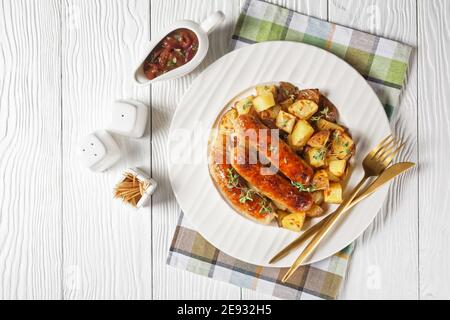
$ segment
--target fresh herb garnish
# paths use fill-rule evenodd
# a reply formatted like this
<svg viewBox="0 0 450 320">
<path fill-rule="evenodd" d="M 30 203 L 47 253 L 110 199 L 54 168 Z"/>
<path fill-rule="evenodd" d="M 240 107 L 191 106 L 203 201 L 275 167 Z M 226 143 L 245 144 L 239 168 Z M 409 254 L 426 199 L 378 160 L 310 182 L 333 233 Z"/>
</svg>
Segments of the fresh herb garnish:
<svg viewBox="0 0 450 320">
<path fill-rule="evenodd" d="M 251 106 L 252 108 L 253 103 L 252 101 L 248 101 L 243 105 L 243 109 L 246 110 L 250 108 Z"/>
<path fill-rule="evenodd" d="M 310 118 L 311 121 L 318 121 L 322 118 L 324 118 L 322 117 L 328 118 L 329 114 L 328 116 L 329 109 L 330 108 L 326 107 L 321 111 L 320 112 L 319 111 L 320 115 L 316 116 Z"/>
<path fill-rule="evenodd" d="M 301 192 L 306 192 L 310 193 L 316 191 L 315 187 L 311 185 L 312 186 L 307 186 L 307 187 L 302 184 L 297 182 L 291 181 L 292 185 L 296 187 Z"/>
<path fill-rule="evenodd" d="M 324 160 L 326 152 L 326 149 L 321 149 L 320 151 L 315 153 L 313 156 L 314 159 L 318 161 Z"/>
<path fill-rule="evenodd" d="M 342 150 L 338 153 L 341 154 L 349 154 L 351 153 L 350 142 L 345 140 L 342 136 L 341 138 L 341 134 L 337 129 L 333 134 L 333 139 L 335 144 L 338 145 L 342 146 L 345 150 Z"/>
<path fill-rule="evenodd" d="M 228 186 L 227 184 L 228 189 L 230 189 L 238 187 L 239 183 L 239 176 L 233 168 L 230 168 L 226 171 L 228 171 Z"/>
<path fill-rule="evenodd" d="M 255 193 L 255 191 L 249 188 L 243 188 L 241 191 L 240 200 L 239 198 L 240 203 L 244 203 L 248 201 L 253 201 L 253 196 Z"/>
<path fill-rule="evenodd" d="M 262 198 L 260 202 L 260 205 L 261 207 L 259 211 L 260 214 L 268 214 L 273 213 L 273 208 L 272 206 L 266 198 Z"/>
<path fill-rule="evenodd" d="M 333 133 L 333 140 L 337 142 L 335 143 L 339 143 L 339 141 L 338 141 L 340 138 L 340 132 L 337 130 L 336 129 Z"/>
</svg>

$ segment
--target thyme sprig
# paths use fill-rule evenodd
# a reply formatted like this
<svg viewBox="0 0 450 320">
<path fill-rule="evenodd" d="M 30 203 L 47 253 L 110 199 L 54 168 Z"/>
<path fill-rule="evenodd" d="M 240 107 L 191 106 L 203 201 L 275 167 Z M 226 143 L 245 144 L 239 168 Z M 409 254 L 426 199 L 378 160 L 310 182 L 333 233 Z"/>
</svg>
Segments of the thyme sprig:
<svg viewBox="0 0 450 320">
<path fill-rule="evenodd" d="M 232 168 L 228 168 L 228 183 L 227 187 L 230 189 L 237 188 L 241 190 L 239 201 L 241 203 L 245 203 L 248 201 L 254 201 L 254 195 L 260 198 L 259 202 L 261 207 L 259 211 L 260 214 L 271 214 L 274 210 L 269 200 L 264 196 L 260 194 L 252 188 L 246 187 L 240 187 L 239 182 L 240 175 Z"/>
<path fill-rule="evenodd" d="M 310 120 L 313 121 L 319 121 L 321 118 L 326 117 L 326 118 L 328 117 L 329 109 L 330 108 L 326 107 L 321 111 L 320 110 L 320 115 L 311 117 Z"/>
<path fill-rule="evenodd" d="M 260 201 L 260 205 L 261 207 L 259 211 L 260 214 L 269 214 L 273 213 L 273 209 L 274 210 L 272 206 L 266 197 L 262 197 Z"/>
<path fill-rule="evenodd" d="M 325 149 L 321 149 L 320 151 L 315 153 L 313 156 L 314 159 L 318 161 L 324 160 L 326 153 L 327 150 Z"/>
<path fill-rule="evenodd" d="M 255 191 L 249 188 L 242 188 L 241 192 L 240 199 L 239 198 L 240 203 L 244 203 L 248 201 L 253 201 L 253 195 L 255 195 Z"/>
<path fill-rule="evenodd" d="M 315 191 L 316 191 L 316 189 L 313 185 L 307 186 L 306 186 L 302 184 L 297 182 L 291 181 L 291 184 L 297 188 L 300 192 L 306 192 L 311 193 Z"/>
<path fill-rule="evenodd" d="M 228 171 L 228 186 L 227 184 L 228 189 L 237 188 L 239 184 L 239 176 L 233 168 L 229 168 L 227 171 Z"/>
</svg>

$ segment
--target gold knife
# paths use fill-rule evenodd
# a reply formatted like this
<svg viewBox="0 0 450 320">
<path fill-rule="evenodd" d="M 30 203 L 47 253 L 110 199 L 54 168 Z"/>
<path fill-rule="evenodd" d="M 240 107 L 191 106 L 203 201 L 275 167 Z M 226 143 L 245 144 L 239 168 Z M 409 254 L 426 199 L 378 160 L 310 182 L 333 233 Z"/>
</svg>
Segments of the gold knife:
<svg viewBox="0 0 450 320">
<path fill-rule="evenodd" d="M 406 171 L 416 164 L 409 162 L 402 162 L 393 165 L 385 170 L 374 182 L 370 184 L 367 188 L 361 195 L 357 196 L 345 210 L 346 211 L 350 209 L 358 203 L 366 198 L 375 192 L 388 182 L 393 179 L 397 176 Z M 301 245 L 304 241 L 308 239 L 316 233 L 326 221 L 333 213 L 328 216 L 304 232 L 295 240 L 289 244 L 273 257 L 269 262 L 271 264 L 276 262 L 288 255 L 292 250 Z"/>
</svg>

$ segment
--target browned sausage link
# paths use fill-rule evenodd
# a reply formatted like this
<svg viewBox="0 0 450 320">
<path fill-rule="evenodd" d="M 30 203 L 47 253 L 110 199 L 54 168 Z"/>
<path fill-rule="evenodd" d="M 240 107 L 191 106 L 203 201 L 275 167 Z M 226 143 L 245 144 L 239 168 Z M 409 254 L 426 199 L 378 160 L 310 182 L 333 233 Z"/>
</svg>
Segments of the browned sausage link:
<svg viewBox="0 0 450 320">
<path fill-rule="evenodd" d="M 236 177 L 237 173 L 233 169 L 231 165 L 224 159 L 225 157 L 223 152 L 212 146 L 210 157 L 211 161 L 210 166 L 210 173 L 221 193 L 235 210 L 247 217 L 263 224 L 269 224 L 274 218 L 274 213 L 264 210 L 263 206 L 265 204 L 262 198 L 255 194 L 251 195 L 252 200 L 245 201 L 244 203 L 240 201 L 242 194 L 246 190 L 248 190 L 245 181 L 239 177 L 234 181 L 230 181 L 231 178 Z"/>
<path fill-rule="evenodd" d="M 238 138 L 241 141 L 247 138 L 251 145 L 255 148 L 287 177 L 293 181 L 306 185 L 310 184 L 313 174 L 313 169 L 302 159 L 283 141 L 277 136 L 277 141 L 272 141 L 270 130 L 255 117 L 247 115 L 240 115 L 236 121 L 235 126 Z M 253 134 L 257 135 L 257 140 L 250 136 Z M 260 131 L 266 129 L 267 134 Z"/>
<path fill-rule="evenodd" d="M 235 147 L 232 151 L 232 165 L 236 172 L 249 183 L 253 185 L 263 194 L 272 200 L 281 204 L 287 207 L 290 212 L 298 212 L 308 210 L 312 204 L 312 198 L 310 194 L 305 192 L 299 192 L 289 181 L 277 174 L 263 175 L 261 170 L 264 168 L 260 163 L 254 164 L 249 164 L 247 152 L 243 151 L 243 148 Z"/>
</svg>

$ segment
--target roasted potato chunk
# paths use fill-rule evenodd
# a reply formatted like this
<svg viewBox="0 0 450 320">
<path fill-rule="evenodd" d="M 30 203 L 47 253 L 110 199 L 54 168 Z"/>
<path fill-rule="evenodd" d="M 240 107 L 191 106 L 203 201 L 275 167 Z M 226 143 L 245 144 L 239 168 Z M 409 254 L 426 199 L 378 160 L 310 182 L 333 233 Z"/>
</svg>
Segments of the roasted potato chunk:
<svg viewBox="0 0 450 320">
<path fill-rule="evenodd" d="M 280 111 L 277 118 L 276 123 L 277 127 L 286 132 L 289 134 L 291 133 L 296 122 L 296 118 L 295 116 L 283 111 Z"/>
<path fill-rule="evenodd" d="M 312 147 L 315 148 L 324 148 L 328 142 L 330 135 L 330 131 L 326 130 L 322 130 L 322 131 L 317 132 L 308 140 L 307 144 Z"/>
<path fill-rule="evenodd" d="M 306 152 L 307 162 L 312 166 L 316 168 L 324 167 L 325 163 L 325 159 L 327 150 L 324 148 L 315 148 L 307 147 Z"/>
<path fill-rule="evenodd" d="M 324 190 L 329 188 L 329 182 L 328 175 L 327 171 L 322 169 L 323 170 L 318 170 L 314 175 L 312 182 L 313 185 L 316 190 Z"/>
<path fill-rule="evenodd" d="M 268 109 L 259 113 L 259 117 L 263 120 L 276 120 L 281 109 L 280 106 L 275 105 L 275 106 Z"/>
<path fill-rule="evenodd" d="M 327 168 L 327 172 L 329 181 L 334 182 L 340 182 L 341 180 L 341 178 L 336 176 L 331 172 L 330 173 L 329 168 Z"/>
<path fill-rule="evenodd" d="M 253 106 L 253 102 L 254 96 L 249 96 L 238 101 L 235 105 L 237 111 L 239 115 L 248 114 Z"/>
<path fill-rule="evenodd" d="M 340 204 L 343 202 L 342 195 L 342 187 L 340 183 L 332 182 L 334 183 L 330 183 L 330 185 L 328 189 L 324 191 L 324 198 L 325 202 L 335 204 Z"/>
<path fill-rule="evenodd" d="M 318 190 L 311 193 L 312 198 L 314 203 L 318 205 L 321 205 L 323 203 L 324 199 L 324 192 L 322 190 Z"/>
<path fill-rule="evenodd" d="M 322 118 L 320 118 L 316 123 L 317 126 L 319 130 L 330 130 L 330 131 L 334 130 L 345 131 L 345 130 L 343 127 L 336 124 L 332 122 L 326 120 Z"/>
<path fill-rule="evenodd" d="M 275 97 L 277 93 L 277 89 L 275 85 L 265 85 L 261 86 L 257 86 L 256 89 L 257 95 L 260 95 L 268 92 L 273 94 L 274 98 Z"/>
<path fill-rule="evenodd" d="M 288 108 L 288 109 L 290 113 L 294 114 L 296 116 L 300 119 L 305 120 L 309 119 L 312 115 L 316 113 L 318 109 L 318 105 L 313 101 L 309 100 L 299 100 L 295 102 Z"/>
<path fill-rule="evenodd" d="M 313 204 L 311 208 L 305 212 L 306 217 L 310 218 L 314 218 L 322 216 L 324 213 L 324 209 L 318 205 L 317 204 Z"/>
<path fill-rule="evenodd" d="M 291 230 L 291 231 L 300 232 L 303 226 L 306 217 L 306 213 L 304 212 L 295 212 L 297 213 L 292 213 L 285 216 L 282 220 L 282 227 Z"/>
<path fill-rule="evenodd" d="M 299 120 L 294 127 L 294 128 L 291 135 L 291 142 L 293 146 L 297 148 L 305 146 L 307 142 L 314 133 L 314 130 L 312 126 L 305 120 Z"/>
<path fill-rule="evenodd" d="M 330 161 L 328 165 L 329 167 L 329 171 L 335 176 L 339 178 L 343 176 L 345 172 L 346 166 L 346 160 L 332 160 L 334 161 Z"/>
<path fill-rule="evenodd" d="M 331 161 L 340 160 L 339 158 L 330 152 L 330 153 L 327 154 L 326 159 L 326 163 L 330 163 Z"/>
<path fill-rule="evenodd" d="M 336 130 L 333 135 L 331 150 L 332 155 L 336 156 L 339 159 L 346 159 L 350 158 L 353 153 L 354 149 L 354 143 L 350 136 L 346 133 L 342 131 Z"/>
<path fill-rule="evenodd" d="M 270 92 L 264 92 L 254 98 L 253 101 L 253 105 L 254 107 L 257 112 L 261 112 L 275 106 L 275 102 L 273 94 Z"/>
<path fill-rule="evenodd" d="M 292 149 L 293 150 L 298 153 L 302 151 L 305 148 L 302 146 L 298 146 L 294 145 L 293 140 L 292 135 L 288 135 L 287 140 L 288 144 Z"/>
</svg>

